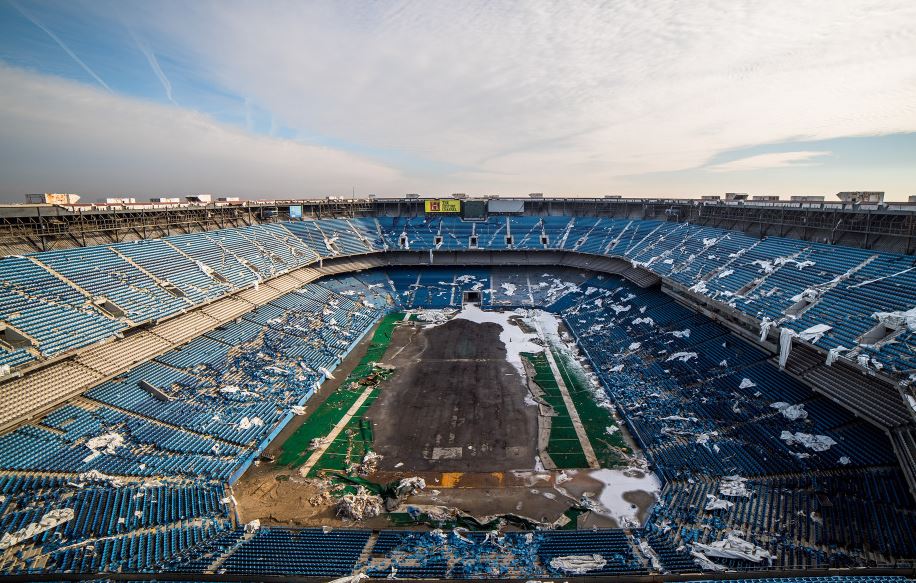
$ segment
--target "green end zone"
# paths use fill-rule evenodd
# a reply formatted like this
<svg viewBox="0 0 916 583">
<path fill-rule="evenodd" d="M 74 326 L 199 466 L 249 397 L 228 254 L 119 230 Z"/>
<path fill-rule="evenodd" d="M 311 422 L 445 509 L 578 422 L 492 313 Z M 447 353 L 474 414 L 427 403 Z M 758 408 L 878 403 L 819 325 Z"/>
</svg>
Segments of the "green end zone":
<svg viewBox="0 0 916 583">
<path fill-rule="evenodd" d="M 572 368 L 569 355 L 552 350 L 558 368 L 601 467 L 610 468 L 625 464 L 620 451 L 628 452 L 627 446 L 619 432 L 612 435 L 608 434 L 606 427 L 618 426 L 611 413 L 596 402 L 582 373 Z M 559 469 L 585 468 L 589 466 L 556 380 L 544 353 L 522 353 L 523 357 L 531 363 L 535 371 L 534 380 L 545 393 L 543 398 L 554 409 L 547 447 L 547 453 Z"/>
<path fill-rule="evenodd" d="M 370 391 L 367 398 L 310 470 L 308 475 L 313 476 L 321 470 L 345 471 L 351 464 L 358 464 L 371 448 L 372 434 L 371 424 L 362 417 L 378 395 L 378 390 L 373 386 L 386 374 L 371 365 L 382 360 L 389 345 L 394 328 L 398 322 L 404 319 L 404 313 L 392 313 L 383 318 L 374 333 L 365 355 L 336 391 L 329 396 L 282 445 L 276 464 L 293 468 L 301 467 L 313 453 L 309 446 L 314 439 L 325 438 L 343 418 L 364 392 Z"/>
</svg>

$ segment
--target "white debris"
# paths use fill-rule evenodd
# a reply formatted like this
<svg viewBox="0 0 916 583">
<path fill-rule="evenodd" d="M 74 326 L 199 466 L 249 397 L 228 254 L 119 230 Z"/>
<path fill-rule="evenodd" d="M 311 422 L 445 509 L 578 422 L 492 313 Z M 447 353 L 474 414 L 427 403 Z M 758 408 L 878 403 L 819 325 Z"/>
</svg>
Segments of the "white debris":
<svg viewBox="0 0 916 583">
<path fill-rule="evenodd" d="M 748 490 L 746 485 L 747 479 L 737 475 L 723 477 L 719 487 L 719 491 L 722 495 L 734 497 L 744 497 L 748 498 L 752 497 L 752 492 Z"/>
<path fill-rule="evenodd" d="M 739 385 L 739 389 L 743 389 L 752 388 L 757 386 L 753 381 L 748 378 L 744 377 Z"/>
<path fill-rule="evenodd" d="M 884 312 L 876 312 L 871 315 L 879 321 L 879 322 L 890 328 L 899 329 L 905 325 L 911 332 L 916 332 L 916 307 L 906 311 Z"/>
<path fill-rule="evenodd" d="M 213 269 L 198 260 L 194 260 L 196 265 L 201 272 L 208 276 L 212 276 L 213 272 Z"/>
<path fill-rule="evenodd" d="M 296 405 L 291 407 L 291 410 L 293 414 L 298 415 L 305 415 L 306 413 L 306 408 L 303 406 L 301 406 Z"/>
<path fill-rule="evenodd" d="M 358 583 L 371 577 L 364 572 L 360 572 L 355 574 L 342 577 L 332 580 L 328 583 Z M 396 569 L 394 565 L 391 565 L 392 575 L 396 575 Z"/>
<path fill-rule="evenodd" d="M 650 317 L 641 317 L 633 320 L 632 323 L 634 325 L 642 324 L 646 324 L 650 326 L 654 326 L 654 320 Z"/>
<path fill-rule="evenodd" d="M 261 525 L 259 519 L 254 519 L 246 524 L 245 523 L 244 529 L 246 533 L 251 533 L 255 532 L 259 530 Z"/>
<path fill-rule="evenodd" d="M 775 326 L 775 322 L 766 317 L 761 320 L 761 325 L 760 332 L 761 330 L 760 341 L 765 342 L 771 328 Z"/>
<path fill-rule="evenodd" d="M 697 353 L 693 352 L 678 352 L 669 356 L 665 361 L 671 361 L 676 359 L 685 362 L 698 357 Z"/>
<path fill-rule="evenodd" d="M 700 281 L 688 289 L 696 293 L 703 294 L 708 293 L 708 289 L 705 281 Z"/>
<path fill-rule="evenodd" d="M 608 369 L 609 372 L 620 372 L 624 370 L 624 365 L 622 364 L 618 364 L 620 365 L 615 365 L 615 366 Z"/>
<path fill-rule="evenodd" d="M 689 338 L 691 332 L 690 329 L 683 329 L 685 330 L 677 331 L 673 331 L 667 333 L 677 338 Z"/>
<path fill-rule="evenodd" d="M 696 443 L 702 445 L 708 443 L 711 439 L 711 438 L 715 437 L 719 435 L 718 431 L 713 431 L 706 433 L 702 433 L 697 436 Z"/>
<path fill-rule="evenodd" d="M 717 277 L 721 279 L 726 277 L 734 273 L 734 270 L 730 269 L 726 269 L 719 273 Z"/>
<path fill-rule="evenodd" d="M 324 367 L 318 367 L 318 371 L 322 373 L 326 378 L 331 379 L 336 379 L 333 375 L 329 370 Z"/>
<path fill-rule="evenodd" d="M 571 555 L 553 558 L 550 562 L 550 566 L 555 569 L 574 574 L 584 574 L 591 571 L 600 569 L 606 565 L 606 560 L 599 554 L 591 555 Z"/>
<path fill-rule="evenodd" d="M 517 286 L 512 283 L 506 282 L 501 284 L 501 286 L 505 292 L 506 296 L 513 296 L 517 290 Z"/>
<path fill-rule="evenodd" d="M 663 570 L 663 567 L 657 555 L 646 540 L 644 540 L 639 542 L 639 548 L 642 554 L 650 561 L 653 568 L 658 571 Z"/>
<path fill-rule="evenodd" d="M 767 550 L 741 538 L 741 533 L 736 531 L 729 534 L 725 539 L 708 544 L 698 543 L 693 543 L 693 548 L 698 551 L 709 557 L 716 557 L 730 559 L 739 559 L 758 563 L 765 559 L 772 563 L 773 556 Z"/>
<path fill-rule="evenodd" d="M 767 274 L 772 273 L 774 267 L 773 262 L 766 260 L 755 260 L 751 263 L 760 267 L 763 272 Z"/>
<path fill-rule="evenodd" d="M 339 517 L 355 520 L 363 520 L 377 516 L 381 514 L 383 507 L 383 502 L 381 497 L 371 494 L 362 486 L 358 486 L 356 494 L 347 494 L 339 499 L 336 508 L 336 512 Z"/>
<path fill-rule="evenodd" d="M 776 409 L 786 418 L 792 420 L 805 419 L 808 417 L 808 413 L 804 408 L 804 404 L 791 405 L 791 404 L 784 402 L 775 402 L 769 406 Z"/>
<path fill-rule="evenodd" d="M 639 342 L 633 342 L 628 346 L 628 350 L 632 351 L 637 350 L 641 347 L 641 343 Z"/>
<path fill-rule="evenodd" d="M 849 289 L 852 289 L 871 284 L 882 280 L 899 276 L 915 269 L 916 267 L 911 267 L 901 271 L 885 276 L 877 278 L 871 280 L 867 280 L 860 283 L 849 286 Z"/>
<path fill-rule="evenodd" d="M 831 366 L 839 357 L 841 352 L 845 352 L 850 350 L 842 346 L 838 346 L 829 350 L 825 363 L 826 366 Z"/>
<path fill-rule="evenodd" d="M 847 456 L 841 456 L 838 461 L 842 465 L 847 465 L 851 463 L 851 459 Z"/>
<path fill-rule="evenodd" d="M 799 443 L 809 449 L 819 452 L 828 450 L 832 446 L 838 443 L 827 435 L 814 435 L 800 432 L 792 433 L 788 431 L 782 431 L 779 438 L 784 441 L 789 445 L 793 445 Z"/>
<path fill-rule="evenodd" d="M 727 500 L 721 499 L 711 494 L 707 494 L 707 503 L 704 509 L 708 511 L 717 510 L 727 510 L 734 506 L 733 502 Z"/>
<path fill-rule="evenodd" d="M 0 550 L 7 549 L 46 531 L 50 530 L 61 524 L 73 519 L 75 511 L 71 508 L 64 508 L 51 510 L 41 517 L 40 521 L 31 523 L 20 529 L 12 533 L 4 533 L 0 541 Z"/>
<path fill-rule="evenodd" d="M 820 340 L 826 332 L 832 329 L 832 326 L 821 324 L 817 324 L 799 333 L 798 336 L 802 340 L 811 342 L 813 344 Z"/>
<path fill-rule="evenodd" d="M 725 571 L 726 567 L 713 562 L 706 555 L 699 551 L 692 550 L 690 553 L 694 558 L 695 562 L 705 571 Z"/>
<path fill-rule="evenodd" d="M 784 368 L 789 356 L 791 350 L 793 337 L 796 337 L 796 333 L 792 330 L 787 328 L 782 328 L 780 331 L 780 337 L 779 341 L 780 349 L 778 360 L 779 368 Z"/>
<path fill-rule="evenodd" d="M 106 434 L 92 438 L 85 443 L 86 447 L 92 451 L 87 457 L 83 459 L 84 464 L 91 461 L 99 456 L 104 454 L 113 455 L 117 453 L 117 448 L 122 446 L 124 442 L 123 436 L 115 432 L 111 432 Z"/>
<path fill-rule="evenodd" d="M 402 478 L 396 487 L 395 492 L 398 497 L 408 495 L 412 495 L 425 489 L 426 485 L 425 480 L 419 477 Z"/>
<path fill-rule="evenodd" d="M 241 431 L 245 431 L 251 428 L 252 424 L 248 417 L 243 417 L 238 426 L 238 430 Z"/>
<path fill-rule="evenodd" d="M 630 305 L 626 305 L 612 304 L 607 306 L 614 311 L 616 315 L 629 311 L 633 307 Z"/>
</svg>

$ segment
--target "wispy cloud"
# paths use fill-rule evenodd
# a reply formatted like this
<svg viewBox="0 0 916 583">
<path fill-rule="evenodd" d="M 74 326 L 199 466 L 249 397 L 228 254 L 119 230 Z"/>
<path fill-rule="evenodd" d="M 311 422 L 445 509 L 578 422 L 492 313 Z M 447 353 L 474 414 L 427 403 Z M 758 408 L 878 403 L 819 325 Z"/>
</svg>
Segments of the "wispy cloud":
<svg viewBox="0 0 916 583">
<path fill-rule="evenodd" d="M 276 115 L 290 128 L 370 148 L 410 152 L 469 171 L 442 176 L 442 181 L 473 192 L 529 188 L 557 192 L 601 192 L 634 175 L 699 169 L 726 152 L 763 144 L 916 131 L 916 76 L 908 74 L 916 57 L 910 32 L 916 25 L 916 2 L 877 0 L 870 3 L 778 0 L 763 5 L 751 0 L 711 0 L 686 3 L 675 0 L 558 3 L 547 1 L 434 3 L 396 2 L 373 4 L 343 0 L 337 2 L 287 3 L 266 12 L 255 4 L 196 3 L 179 18 L 173 13 L 143 14 L 156 22 L 156 29 L 198 64 L 218 86 Z"/>
<path fill-rule="evenodd" d="M 98 75 L 79 57 L 52 31 L 14 0 L 9 0 L 11 5 L 26 18 L 43 31 L 63 49 L 69 56 L 101 86 L 111 93 L 112 91 L 108 84 Z"/>
<path fill-rule="evenodd" d="M 257 197 L 269 192 L 311 196 L 349 192 L 354 185 L 358 188 L 401 189 L 401 173 L 377 162 L 339 150 L 253 134 L 189 110 L 110 94 L 88 85 L 7 67 L 0 62 L 0 86 L 18 88 L 0 93 L 0 195 L 17 199 L 26 191 L 72 191 L 90 195 L 119 192 L 138 195 L 201 192 L 230 193 L 240 196 Z"/>
<path fill-rule="evenodd" d="M 805 166 L 818 163 L 815 159 L 831 155 L 830 151 L 797 151 L 793 152 L 783 152 L 760 154 L 706 167 L 712 172 L 732 172 Z"/>
<path fill-rule="evenodd" d="M 138 49 L 146 58 L 155 75 L 164 89 L 167 99 L 174 104 L 178 105 L 173 97 L 172 84 L 162 69 L 156 56 L 147 42 L 139 38 L 135 33 L 132 28 L 128 27 L 128 30 Z"/>
</svg>

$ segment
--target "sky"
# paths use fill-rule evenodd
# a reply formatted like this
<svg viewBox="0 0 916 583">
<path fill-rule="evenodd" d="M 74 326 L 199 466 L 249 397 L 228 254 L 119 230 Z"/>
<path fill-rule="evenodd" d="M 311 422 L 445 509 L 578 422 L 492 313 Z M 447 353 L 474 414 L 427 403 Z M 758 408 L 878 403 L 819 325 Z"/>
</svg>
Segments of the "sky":
<svg viewBox="0 0 916 583">
<path fill-rule="evenodd" d="M 916 1 L 764 0 L 481 1 L 467 0 L 245 2 L 235 1 L 52 1 L 0 0 L 0 201 L 20 201 L 26 192 L 76 192 L 87 202 L 106 196 L 155 196 L 203 193 L 259 199 L 341 195 L 466 194 L 475 195 L 665 196 L 682 197 L 738 192 L 757 194 L 832 194 L 844 190 L 884 190 L 891 201 L 916 195 Z"/>
</svg>

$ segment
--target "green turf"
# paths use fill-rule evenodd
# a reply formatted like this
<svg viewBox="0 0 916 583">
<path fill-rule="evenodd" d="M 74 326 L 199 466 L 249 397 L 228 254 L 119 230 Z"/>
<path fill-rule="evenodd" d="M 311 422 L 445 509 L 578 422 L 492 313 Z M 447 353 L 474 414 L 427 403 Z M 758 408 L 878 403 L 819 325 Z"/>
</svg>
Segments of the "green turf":
<svg viewBox="0 0 916 583">
<path fill-rule="evenodd" d="M 570 415 L 560 392 L 559 387 L 544 353 L 523 353 L 523 357 L 531 363 L 535 372 L 534 380 L 544 392 L 543 399 L 552 406 L 556 414 L 551 420 L 551 430 L 548 438 L 547 453 L 559 469 L 588 468 L 588 463 L 571 421 Z"/>
<path fill-rule="evenodd" d="M 393 313 L 384 317 L 376 329 L 366 353 L 354 369 L 341 384 L 305 421 L 283 444 L 276 463 L 287 467 L 298 467 L 305 463 L 310 455 L 309 445 L 313 439 L 326 436 L 341 419 L 367 388 L 358 383 L 374 371 L 371 363 L 381 361 L 390 342 L 394 327 L 404 317 L 404 313 Z M 370 447 L 372 432 L 362 417 L 379 392 L 374 388 L 368 398 L 315 465 L 310 474 L 322 469 L 345 470 L 351 462 L 359 461 Z"/>
<path fill-rule="evenodd" d="M 573 360 L 572 355 L 562 351 L 552 350 L 556 363 L 597 458 L 601 466 L 609 468 L 626 464 L 621 454 L 621 450 L 629 455 L 630 450 L 619 431 L 611 435 L 607 433 L 607 427 L 618 426 L 610 411 L 599 405 L 594 396 L 582 369 Z"/>
</svg>

